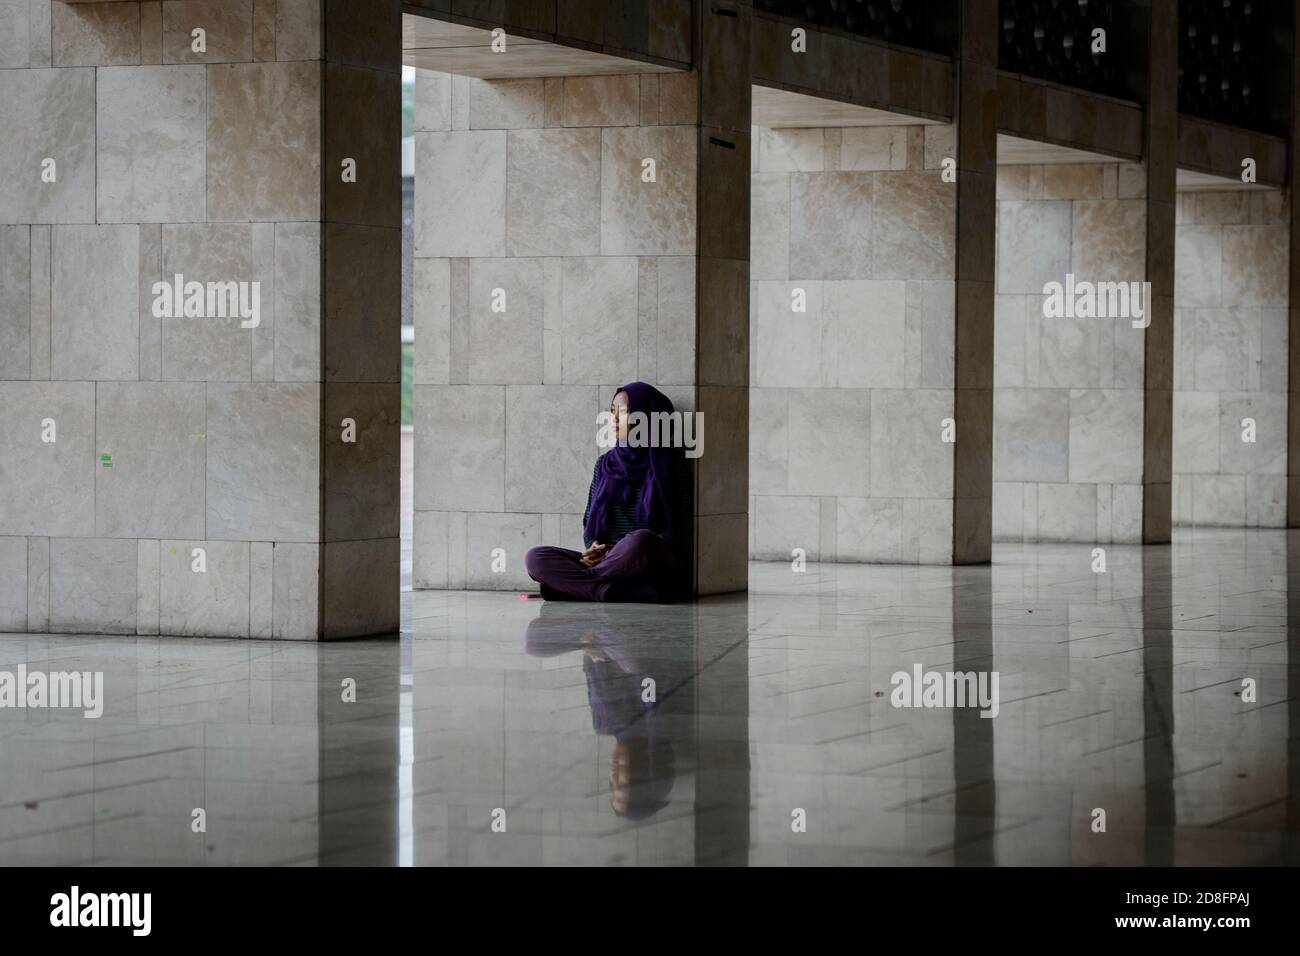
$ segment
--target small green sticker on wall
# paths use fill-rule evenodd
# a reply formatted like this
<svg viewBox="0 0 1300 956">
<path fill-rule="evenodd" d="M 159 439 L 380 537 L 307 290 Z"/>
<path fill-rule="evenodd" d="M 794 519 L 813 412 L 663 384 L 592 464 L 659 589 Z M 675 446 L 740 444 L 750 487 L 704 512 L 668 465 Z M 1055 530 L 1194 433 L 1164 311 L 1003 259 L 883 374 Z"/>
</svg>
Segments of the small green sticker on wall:
<svg viewBox="0 0 1300 956">
<path fill-rule="evenodd" d="M 104 453 L 100 455 L 101 466 L 104 468 L 112 468 L 113 466 L 112 458 L 111 454 Z"/>
</svg>

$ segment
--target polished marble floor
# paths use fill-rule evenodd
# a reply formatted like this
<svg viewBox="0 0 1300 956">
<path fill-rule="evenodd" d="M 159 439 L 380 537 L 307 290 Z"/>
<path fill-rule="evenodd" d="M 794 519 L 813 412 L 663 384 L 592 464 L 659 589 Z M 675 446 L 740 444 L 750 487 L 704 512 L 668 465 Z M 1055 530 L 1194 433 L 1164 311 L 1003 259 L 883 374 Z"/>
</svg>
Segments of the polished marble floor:
<svg viewBox="0 0 1300 956">
<path fill-rule="evenodd" d="M 0 669 L 104 671 L 106 711 L 97 721 L 69 711 L 0 709 L 0 864 L 715 864 L 1095 865 L 1296 863 L 1300 830 L 1300 532 L 1181 531 L 1169 548 L 1110 547 L 1106 573 L 1093 573 L 1091 546 L 999 545 L 991 568 L 752 565 L 750 593 L 669 608 L 523 603 L 513 593 L 405 592 L 401 639 L 314 645 L 246 641 L 30 635 L 0 635 Z M 922 669 L 998 672 L 998 716 L 984 719 L 974 707 L 894 708 L 891 675 Z M 193 832 L 194 809 L 206 811 L 206 832 Z M 1096 809 L 1105 810 L 1106 832 L 1093 832 Z M 356 702 L 343 700 L 348 679 L 356 682 Z"/>
</svg>

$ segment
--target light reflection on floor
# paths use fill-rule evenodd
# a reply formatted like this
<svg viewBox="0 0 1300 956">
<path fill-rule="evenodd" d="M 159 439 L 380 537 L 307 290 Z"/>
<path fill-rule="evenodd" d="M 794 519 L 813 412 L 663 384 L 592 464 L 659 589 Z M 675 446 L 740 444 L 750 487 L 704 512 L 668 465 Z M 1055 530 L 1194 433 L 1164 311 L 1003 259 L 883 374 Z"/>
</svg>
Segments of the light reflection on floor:
<svg viewBox="0 0 1300 956">
<path fill-rule="evenodd" d="M 801 575 L 782 564 L 753 564 L 750 593 L 669 608 L 526 603 L 503 593 L 407 592 L 401 639 L 319 645 L 196 639 L 0 635 L 0 669 L 103 670 L 106 712 L 98 721 L 56 711 L 0 710 L 0 864 L 314 863 L 493 864 L 1231 864 L 1297 862 L 1300 779 L 1300 532 L 1179 532 L 1172 548 L 1110 547 L 1106 574 L 1092 573 L 1090 546 L 998 545 L 993 568 L 812 565 Z M 999 714 L 983 720 L 975 708 L 898 709 L 890 703 L 892 673 L 923 669 L 999 672 Z M 206 810 L 207 833 L 191 832 L 193 809 Z M 356 703 L 341 700 L 346 678 L 357 681 Z M 1256 681 L 1256 701 L 1243 700 L 1243 677 Z M 1105 810 L 1106 833 L 1092 831 L 1096 809 Z M 806 833 L 791 829 L 796 809 L 806 816 Z"/>
</svg>

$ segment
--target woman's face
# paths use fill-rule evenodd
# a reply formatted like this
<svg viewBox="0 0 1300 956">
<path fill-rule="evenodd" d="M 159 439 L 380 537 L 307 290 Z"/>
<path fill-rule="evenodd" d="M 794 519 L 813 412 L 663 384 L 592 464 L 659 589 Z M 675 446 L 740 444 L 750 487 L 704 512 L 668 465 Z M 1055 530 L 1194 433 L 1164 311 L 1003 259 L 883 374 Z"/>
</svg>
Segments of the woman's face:
<svg viewBox="0 0 1300 956">
<path fill-rule="evenodd" d="M 616 437 L 620 440 L 626 439 L 629 431 L 629 415 L 628 396 L 625 391 L 619 391 L 613 398 L 610 409 L 616 430 Z"/>
</svg>

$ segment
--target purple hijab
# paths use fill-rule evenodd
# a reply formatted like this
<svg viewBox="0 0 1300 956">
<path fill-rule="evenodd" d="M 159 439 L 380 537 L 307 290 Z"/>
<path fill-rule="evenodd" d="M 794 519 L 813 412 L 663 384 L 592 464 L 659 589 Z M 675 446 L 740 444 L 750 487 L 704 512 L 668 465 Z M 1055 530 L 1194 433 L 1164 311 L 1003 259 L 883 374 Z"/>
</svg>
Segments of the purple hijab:
<svg viewBox="0 0 1300 956">
<path fill-rule="evenodd" d="M 632 447 L 620 440 L 599 458 L 596 467 L 596 479 L 585 527 L 587 539 L 598 542 L 605 531 L 606 509 L 612 502 L 630 506 L 634 490 L 639 487 L 642 491 L 634 506 L 637 519 L 659 531 L 673 532 L 671 485 L 674 448 L 668 447 Z M 674 408 L 670 400 L 651 385 L 638 381 L 621 386 L 617 391 L 627 392 L 629 413 L 640 412 L 647 416 L 660 412 L 671 413 Z"/>
</svg>

